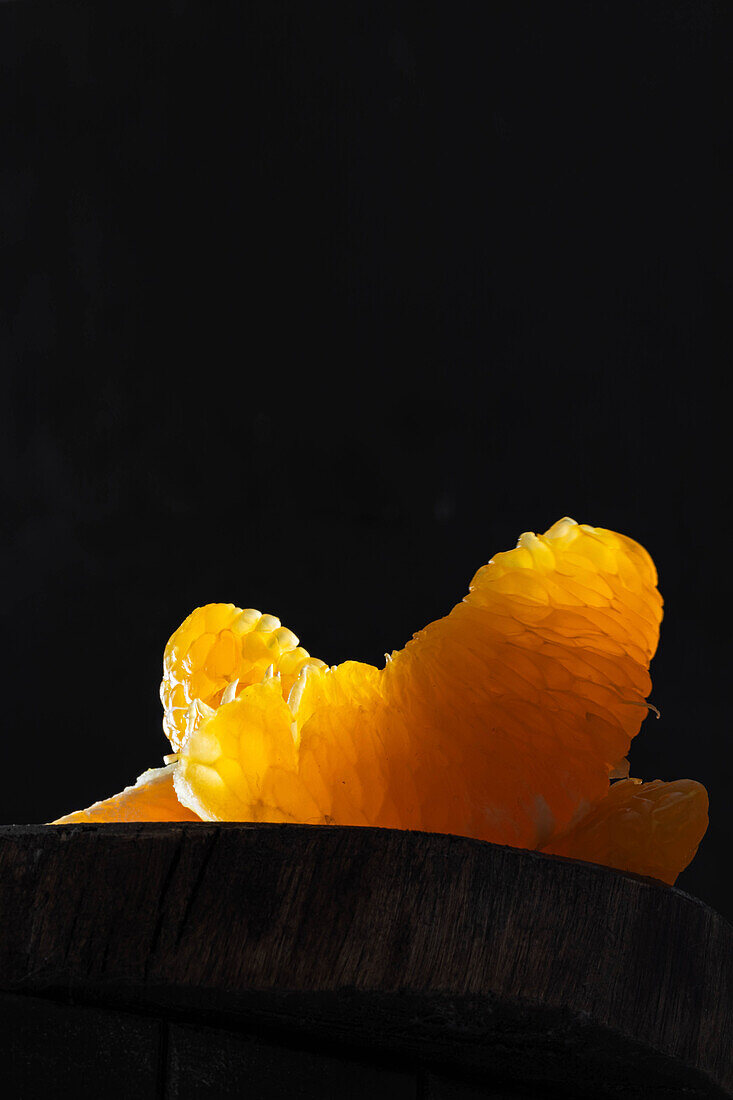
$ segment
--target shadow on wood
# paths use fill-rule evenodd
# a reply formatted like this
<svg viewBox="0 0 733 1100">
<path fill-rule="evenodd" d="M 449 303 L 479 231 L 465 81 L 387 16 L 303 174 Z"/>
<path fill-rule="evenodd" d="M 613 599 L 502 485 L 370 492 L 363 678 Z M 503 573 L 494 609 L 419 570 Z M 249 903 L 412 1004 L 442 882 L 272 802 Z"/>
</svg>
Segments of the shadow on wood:
<svg viewBox="0 0 733 1100">
<path fill-rule="evenodd" d="M 279 1096 L 443 1100 L 495 1097 L 732 1097 L 733 929 L 712 909 L 674 888 L 597 866 L 447 835 L 366 828 L 205 823 L 0 827 L 0 1003 L 4 1082 L 16 1096 L 61 1095 L 74 1086 L 109 1096 L 242 1096 L 266 1098 Z"/>
</svg>

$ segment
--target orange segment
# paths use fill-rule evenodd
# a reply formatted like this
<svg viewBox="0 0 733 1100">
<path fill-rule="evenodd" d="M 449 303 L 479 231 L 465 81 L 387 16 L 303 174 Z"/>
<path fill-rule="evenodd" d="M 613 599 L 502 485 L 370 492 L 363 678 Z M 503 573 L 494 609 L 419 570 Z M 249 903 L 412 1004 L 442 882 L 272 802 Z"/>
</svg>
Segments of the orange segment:
<svg viewBox="0 0 733 1100">
<path fill-rule="evenodd" d="M 643 784 L 636 778 L 613 783 L 608 794 L 573 826 L 542 847 L 545 852 L 596 863 L 653 877 L 673 885 L 679 874 L 692 860 L 708 825 L 708 797 L 705 788 L 698 782 L 684 779 L 673 782 L 652 781 Z"/>
<path fill-rule="evenodd" d="M 173 787 L 174 764 L 163 768 L 149 769 L 138 778 L 135 784 L 107 799 L 96 803 L 86 809 L 72 813 L 55 820 L 51 824 L 151 821 L 199 821 L 200 817 L 179 802 Z"/>
<path fill-rule="evenodd" d="M 388 704 L 409 716 L 409 727 L 420 732 L 420 750 L 429 760 L 422 768 L 420 827 L 438 831 L 460 832 L 501 843 L 533 848 L 570 820 L 581 800 L 596 802 L 608 789 L 610 773 L 626 753 L 646 714 L 645 700 L 651 688 L 647 667 L 656 647 L 662 610 L 653 563 L 643 547 L 620 535 L 564 519 L 542 535 L 522 534 L 515 550 L 497 555 L 473 577 L 468 595 L 446 617 L 420 631 L 384 670 L 384 694 Z M 436 767 L 430 760 L 443 754 L 444 766 Z M 643 624 L 631 604 L 644 610 Z"/>
<path fill-rule="evenodd" d="M 564 519 L 540 536 L 523 534 L 515 550 L 498 555 L 476 573 L 467 596 L 444 618 L 421 631 L 381 669 L 349 661 L 335 669 L 305 669 L 290 694 L 290 717 L 279 704 L 264 739 L 258 724 L 255 749 L 248 744 L 248 706 L 256 707 L 252 686 L 243 688 L 241 709 L 219 708 L 200 717 L 208 753 L 217 745 L 216 780 L 202 770 L 201 743 L 190 737 L 183 745 L 178 796 L 204 817 L 255 820 L 328 821 L 452 832 L 524 847 L 537 847 L 570 822 L 580 803 L 593 804 L 603 797 L 646 713 L 645 700 L 650 688 L 648 665 L 657 643 L 662 608 L 653 561 L 642 547 L 624 536 Z M 280 754 L 288 721 L 292 723 L 293 745 L 284 764 Z"/>
<path fill-rule="evenodd" d="M 282 673 L 281 686 L 285 698 L 304 665 L 325 666 L 300 646 L 298 638 L 275 617 L 252 609 L 240 609 L 231 604 L 210 604 L 194 610 L 171 637 L 165 649 L 163 678 L 160 687 L 160 697 L 164 709 L 163 728 L 174 750 L 178 750 L 189 732 L 197 727 L 200 713 L 189 714 L 192 703 L 198 701 L 210 707 L 219 706 L 228 687 L 234 697 L 250 684 L 262 681 L 270 665 Z"/>
<path fill-rule="evenodd" d="M 246 820 L 372 825 L 455 833 L 597 862 L 672 882 L 693 857 L 707 824 L 707 793 L 694 781 L 641 783 L 628 777 L 628 749 L 646 714 L 650 663 L 657 645 L 662 609 L 654 564 L 645 549 L 626 536 L 564 518 L 542 535 L 523 533 L 515 549 L 495 556 L 475 574 L 466 596 L 448 615 L 415 634 L 381 669 L 351 660 L 330 669 L 300 646 L 298 638 L 271 615 L 225 603 L 196 608 L 166 646 L 161 690 L 165 731 L 177 753 L 170 767 L 149 770 L 122 793 L 55 822 L 141 820 Z"/>
<path fill-rule="evenodd" d="M 175 774 L 175 790 L 182 802 L 207 820 L 230 820 L 277 821 L 292 820 L 281 809 L 275 789 L 282 772 L 296 775 L 297 753 L 291 729 L 292 716 L 275 677 L 270 677 L 264 682 L 251 685 L 239 697 L 220 707 L 210 719 L 204 719 L 188 738 Z"/>
</svg>

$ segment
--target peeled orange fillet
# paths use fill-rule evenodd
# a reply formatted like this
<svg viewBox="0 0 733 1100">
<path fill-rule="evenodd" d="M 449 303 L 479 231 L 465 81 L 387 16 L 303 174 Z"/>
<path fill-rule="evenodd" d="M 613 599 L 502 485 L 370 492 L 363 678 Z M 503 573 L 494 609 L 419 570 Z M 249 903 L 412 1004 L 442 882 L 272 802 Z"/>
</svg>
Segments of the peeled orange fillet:
<svg viewBox="0 0 733 1100">
<path fill-rule="evenodd" d="M 177 762 L 171 767 L 177 800 L 193 815 L 205 819 L 377 825 L 464 834 L 516 846 L 556 852 L 673 879 L 694 854 L 708 807 L 704 787 L 681 780 L 678 784 L 646 784 L 638 795 L 638 779 L 610 786 L 610 779 L 629 775 L 626 753 L 647 712 L 648 668 L 658 641 L 662 602 L 652 559 L 633 539 L 564 518 L 542 535 L 522 534 L 515 550 L 496 555 L 472 580 L 467 596 L 449 614 L 416 634 L 382 669 L 351 660 L 331 669 L 301 648 L 296 637 L 273 616 L 220 603 L 196 609 L 173 635 L 166 648 L 161 694 L 165 729 Z M 692 785 L 679 800 L 679 783 Z"/>
<path fill-rule="evenodd" d="M 468 594 L 447 616 L 422 630 L 380 670 L 350 661 L 334 669 L 310 669 L 297 706 L 289 708 L 275 686 L 254 685 L 207 717 L 185 743 L 175 780 L 178 797 L 203 817 L 221 819 L 233 814 L 256 820 L 325 821 L 453 832 L 522 847 L 537 847 L 570 822 L 580 803 L 594 804 L 608 792 L 610 775 L 626 755 L 646 713 L 649 662 L 657 644 L 661 607 L 653 563 L 643 547 L 620 535 L 562 520 L 543 536 L 523 535 L 516 550 L 498 555 L 475 575 Z"/>
<path fill-rule="evenodd" d="M 644 783 L 637 779 L 628 779 L 613 784 L 607 796 L 567 831 L 553 838 L 542 850 L 549 853 L 590 861 L 656 878 L 672 884 L 694 856 L 708 825 L 708 797 L 705 788 L 694 780 L 681 780 L 666 783 L 659 781 Z"/>
<path fill-rule="evenodd" d="M 96 803 L 84 810 L 71 813 L 52 822 L 56 824 L 150 821 L 190 821 L 201 820 L 198 816 L 179 802 L 173 787 L 174 764 L 163 768 L 149 769 L 141 775 L 135 783 L 114 796 Z"/>
<path fill-rule="evenodd" d="M 280 673 L 283 691 L 287 693 L 303 669 L 326 668 L 325 664 L 300 647 L 298 638 L 274 616 L 251 609 L 242 610 L 231 604 L 210 604 L 194 610 L 170 638 L 164 654 L 164 673 L 160 688 L 160 695 L 164 710 L 163 728 L 174 750 L 178 750 L 209 708 L 220 705 L 227 691 L 226 701 L 242 693 L 245 687 L 262 681 L 271 666 Z M 200 705 L 191 712 L 191 704 L 196 702 Z"/>
</svg>

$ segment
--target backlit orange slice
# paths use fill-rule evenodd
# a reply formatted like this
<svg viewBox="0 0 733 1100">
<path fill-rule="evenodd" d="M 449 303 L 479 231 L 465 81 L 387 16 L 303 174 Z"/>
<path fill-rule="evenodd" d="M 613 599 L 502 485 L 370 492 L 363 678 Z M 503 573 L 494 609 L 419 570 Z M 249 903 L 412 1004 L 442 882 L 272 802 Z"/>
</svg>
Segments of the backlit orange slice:
<svg viewBox="0 0 733 1100">
<path fill-rule="evenodd" d="M 639 780 L 609 781 L 628 776 L 628 749 L 647 712 L 650 661 L 657 645 L 662 608 L 654 563 L 645 549 L 626 536 L 564 518 L 542 535 L 523 534 L 514 550 L 498 554 L 475 574 L 466 596 L 447 615 L 419 632 L 381 668 L 351 661 L 331 668 L 311 656 L 276 617 L 222 603 L 197 608 L 174 633 L 166 647 L 161 692 L 165 731 L 174 750 L 172 765 L 150 771 L 120 794 L 57 822 L 137 820 L 273 821 L 365 825 L 449 832 L 596 862 L 673 882 L 693 856 L 707 825 L 707 793 L 692 780 L 641 784 Z"/>
<path fill-rule="evenodd" d="M 628 779 L 613 784 L 607 796 L 562 835 L 553 838 L 542 850 L 546 852 L 601 864 L 623 870 L 629 870 L 673 884 L 679 874 L 692 860 L 708 826 L 708 798 L 706 790 L 700 783 L 690 780 L 641 782 L 637 779 Z"/>
<path fill-rule="evenodd" d="M 199 817 L 178 801 L 173 786 L 174 764 L 166 767 L 146 770 L 134 784 L 108 799 L 97 802 L 86 809 L 68 814 L 50 823 L 57 824 L 118 822 L 187 821 L 199 821 Z"/>
<path fill-rule="evenodd" d="M 307 669 L 290 706 L 273 684 L 247 686 L 238 697 L 207 715 L 183 744 L 175 785 L 180 800 L 206 819 L 286 820 L 378 825 L 457 833 L 524 847 L 537 847 L 570 822 L 580 804 L 600 801 L 645 716 L 650 684 L 648 666 L 657 644 L 662 604 L 652 560 L 640 545 L 621 535 L 564 519 L 541 536 L 523 534 L 516 549 L 496 556 L 474 576 L 468 595 L 445 618 L 429 625 L 380 669 L 352 662 L 330 669 Z"/>
</svg>

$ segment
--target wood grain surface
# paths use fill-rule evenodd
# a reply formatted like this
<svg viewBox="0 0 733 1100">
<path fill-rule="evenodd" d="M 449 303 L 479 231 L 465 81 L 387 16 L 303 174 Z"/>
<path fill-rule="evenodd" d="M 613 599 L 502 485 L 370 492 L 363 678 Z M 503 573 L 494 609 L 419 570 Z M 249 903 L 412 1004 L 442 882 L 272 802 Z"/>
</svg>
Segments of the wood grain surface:
<svg viewBox="0 0 733 1100">
<path fill-rule="evenodd" d="M 0 981 L 5 1007 L 56 1005 L 56 1011 L 123 1013 L 133 1046 L 152 1050 L 168 1067 L 201 1060 L 201 1043 L 251 1052 L 251 1043 L 311 1051 L 308 1058 L 345 1059 L 402 1080 L 401 1075 L 420 1071 L 423 1096 L 510 1095 L 501 1088 L 531 1090 L 520 1095 L 612 1097 L 733 1097 L 733 930 L 714 910 L 674 888 L 602 867 L 454 836 L 382 829 L 270 824 L 171 824 L 0 827 Z M 165 1022 L 165 1052 L 139 1021 Z M 468 1075 L 471 1091 L 461 1092 L 455 1076 Z M 153 1095 L 190 1095 L 182 1089 L 166 1088 Z M 14 1038 L 16 1056 L 26 1040 Z"/>
</svg>

